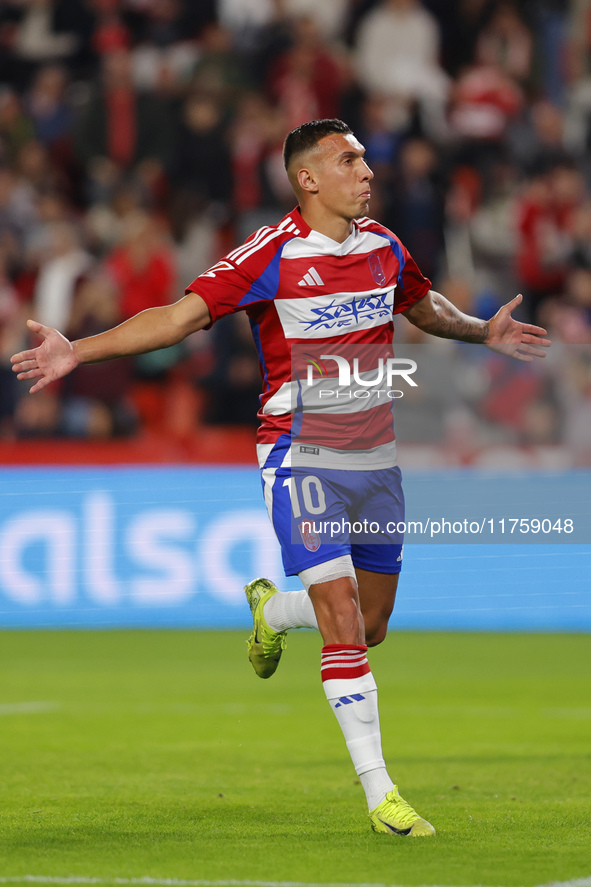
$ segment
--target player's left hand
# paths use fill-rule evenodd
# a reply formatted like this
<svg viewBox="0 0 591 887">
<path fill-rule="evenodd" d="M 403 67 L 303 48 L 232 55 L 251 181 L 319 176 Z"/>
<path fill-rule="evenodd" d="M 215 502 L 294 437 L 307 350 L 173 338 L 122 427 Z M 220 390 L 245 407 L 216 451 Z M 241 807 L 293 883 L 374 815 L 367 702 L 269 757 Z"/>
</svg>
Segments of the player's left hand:
<svg viewBox="0 0 591 887">
<path fill-rule="evenodd" d="M 503 305 L 488 323 L 489 333 L 484 343 L 493 351 L 511 356 L 522 361 L 531 361 L 536 357 L 545 357 L 545 351 L 551 344 L 550 340 L 545 338 L 547 331 L 539 326 L 518 322 L 512 316 L 512 312 L 521 304 L 523 296 L 519 294 L 507 304 Z"/>
</svg>

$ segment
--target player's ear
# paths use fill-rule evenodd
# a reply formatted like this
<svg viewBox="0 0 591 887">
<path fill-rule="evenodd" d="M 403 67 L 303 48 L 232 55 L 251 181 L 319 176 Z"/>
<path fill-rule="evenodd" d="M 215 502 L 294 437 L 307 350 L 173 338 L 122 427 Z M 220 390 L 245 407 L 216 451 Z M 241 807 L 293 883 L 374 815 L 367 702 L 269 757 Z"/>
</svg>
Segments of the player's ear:
<svg viewBox="0 0 591 887">
<path fill-rule="evenodd" d="M 314 172 L 313 168 L 301 168 L 297 173 L 296 179 L 299 187 L 304 191 L 311 193 L 316 193 L 318 190 L 318 185 L 316 176 Z"/>
</svg>

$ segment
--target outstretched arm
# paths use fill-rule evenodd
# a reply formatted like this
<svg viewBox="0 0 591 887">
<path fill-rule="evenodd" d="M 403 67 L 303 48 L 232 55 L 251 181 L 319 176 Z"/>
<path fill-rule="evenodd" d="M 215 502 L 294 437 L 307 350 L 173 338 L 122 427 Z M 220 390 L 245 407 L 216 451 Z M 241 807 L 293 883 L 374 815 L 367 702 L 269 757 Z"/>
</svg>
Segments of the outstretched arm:
<svg viewBox="0 0 591 887">
<path fill-rule="evenodd" d="M 27 321 L 28 328 L 43 338 L 41 344 L 35 348 L 15 354 L 11 360 L 18 379 L 37 379 L 29 391 L 34 394 L 50 383 L 65 376 L 80 364 L 97 362 L 120 357 L 140 354 L 177 344 L 191 333 L 203 328 L 210 322 L 209 310 L 204 300 L 195 293 L 191 293 L 174 304 L 148 309 L 138 314 L 116 327 L 94 336 L 71 342 L 56 330 L 32 320 Z"/>
<path fill-rule="evenodd" d="M 439 337 L 456 339 L 461 341 L 484 344 L 492 350 L 509 355 L 524 361 L 531 361 L 535 357 L 544 357 L 546 348 L 550 346 L 546 330 L 535 325 L 522 323 L 513 319 L 512 313 L 522 301 L 522 296 L 518 295 L 508 303 L 502 306 L 490 320 L 486 321 L 464 314 L 443 296 L 435 291 L 430 291 L 425 297 L 403 312 L 409 321 L 426 332 Z"/>
</svg>

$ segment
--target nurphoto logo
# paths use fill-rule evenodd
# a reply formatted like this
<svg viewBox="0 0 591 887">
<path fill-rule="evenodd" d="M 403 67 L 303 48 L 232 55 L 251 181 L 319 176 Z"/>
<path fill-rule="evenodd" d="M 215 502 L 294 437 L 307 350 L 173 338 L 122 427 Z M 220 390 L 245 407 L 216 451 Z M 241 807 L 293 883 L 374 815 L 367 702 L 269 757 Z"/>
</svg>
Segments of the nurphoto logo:
<svg viewBox="0 0 591 887">
<path fill-rule="evenodd" d="M 417 370 L 417 364 L 413 359 L 389 357 L 377 359 L 377 368 L 375 364 L 370 370 L 361 370 L 359 357 L 354 357 L 351 361 L 341 354 L 330 353 L 314 358 L 310 355 L 304 356 L 307 364 L 306 383 L 308 387 L 317 385 L 319 379 L 315 375 L 315 370 L 323 381 L 331 374 L 324 361 L 333 361 L 338 371 L 338 388 L 319 388 L 318 398 L 358 398 L 369 397 L 373 394 L 384 395 L 392 399 L 403 397 L 403 392 L 398 389 L 393 389 L 394 379 L 403 379 L 409 386 L 418 387 L 412 376 Z M 360 386 L 354 390 L 353 385 Z"/>
<path fill-rule="evenodd" d="M 307 377 L 307 385 L 314 385 L 314 367 L 318 370 L 321 377 L 329 372 L 322 361 L 333 360 L 338 366 L 338 382 L 340 386 L 346 386 L 351 384 L 351 374 L 356 383 L 365 387 L 371 387 L 382 384 L 385 372 L 387 385 L 392 384 L 393 376 L 402 376 L 412 387 L 417 387 L 417 383 L 410 377 L 417 369 L 417 364 L 413 359 L 388 357 L 384 363 L 383 357 L 379 358 L 375 378 L 370 380 L 363 379 L 360 374 L 358 356 L 353 359 L 353 370 L 352 374 L 349 360 L 340 354 L 321 354 L 319 360 L 314 360 L 310 357 L 306 358 L 308 362 Z"/>
</svg>

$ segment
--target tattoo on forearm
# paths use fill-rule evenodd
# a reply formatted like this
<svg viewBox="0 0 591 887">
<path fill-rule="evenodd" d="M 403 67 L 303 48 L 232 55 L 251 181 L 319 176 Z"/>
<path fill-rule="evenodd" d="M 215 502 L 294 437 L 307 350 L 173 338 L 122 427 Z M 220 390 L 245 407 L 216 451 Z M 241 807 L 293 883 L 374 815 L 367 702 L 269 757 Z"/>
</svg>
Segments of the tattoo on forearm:
<svg viewBox="0 0 591 887">
<path fill-rule="evenodd" d="M 489 333 L 489 326 L 488 322 L 465 314 L 439 293 L 432 292 L 432 304 L 435 309 L 434 313 L 422 327 L 426 331 L 439 337 L 448 338 L 474 343 L 482 343 L 487 340 Z"/>
</svg>

